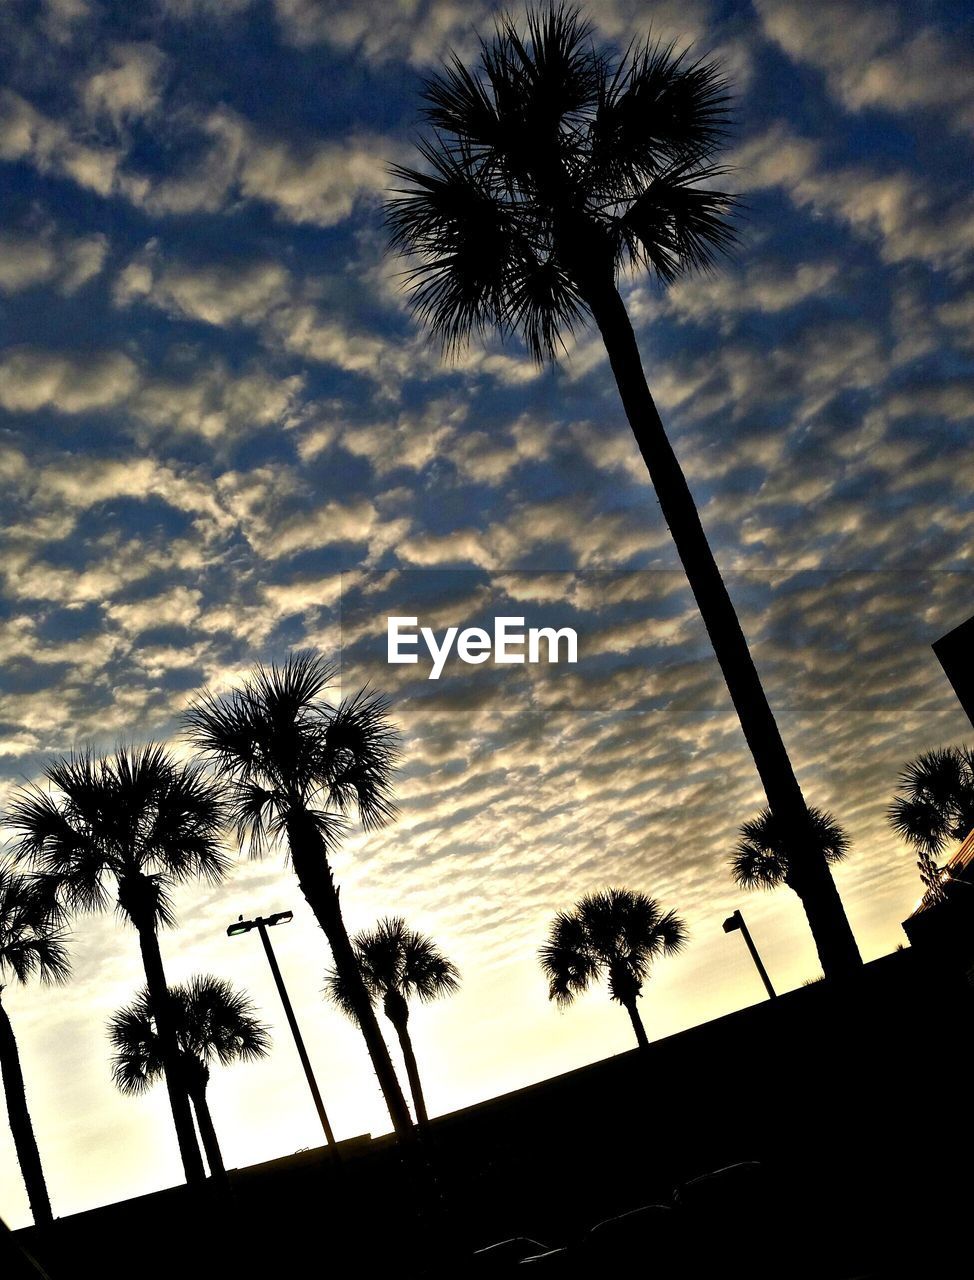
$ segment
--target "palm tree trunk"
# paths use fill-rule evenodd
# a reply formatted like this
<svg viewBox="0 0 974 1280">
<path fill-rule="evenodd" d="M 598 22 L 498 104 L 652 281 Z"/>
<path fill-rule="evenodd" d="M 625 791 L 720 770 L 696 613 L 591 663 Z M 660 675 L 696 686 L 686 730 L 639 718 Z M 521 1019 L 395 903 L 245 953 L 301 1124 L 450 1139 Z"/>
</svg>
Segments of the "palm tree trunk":
<svg viewBox="0 0 974 1280">
<path fill-rule="evenodd" d="M 612 280 L 596 280 L 589 273 L 582 290 L 602 336 L 623 405 L 702 616 L 765 791 L 770 809 L 796 833 L 796 851 L 806 850 L 796 860 L 798 889 L 826 977 L 850 974 L 862 965 L 861 957 L 827 863 L 805 843 L 807 807 L 735 611 L 704 532 L 690 489 L 668 439 L 646 381 L 635 336 L 623 302 Z"/>
<path fill-rule="evenodd" d="M 402 1051 L 417 1122 L 424 1129 L 428 1128 L 429 1122 L 424 1096 L 417 1064 L 409 1033 L 407 1020 L 401 1016 L 389 1017 L 395 1028 L 399 1042 Z"/>
<path fill-rule="evenodd" d="M 342 915 L 339 896 L 320 835 L 314 827 L 293 817 L 287 824 L 289 845 L 300 888 L 327 938 L 336 968 L 348 990 L 356 1020 L 362 1032 L 397 1137 L 408 1142 L 414 1139 L 413 1123 L 387 1047 L 363 981 Z"/>
<path fill-rule="evenodd" d="M 646 1052 L 649 1048 L 649 1042 L 644 1025 L 639 1014 L 635 1000 L 624 1000 L 624 1005 L 629 1015 L 637 1041 L 640 1050 Z"/>
<path fill-rule="evenodd" d="M 53 1223 L 52 1210 L 26 1099 L 25 1087 L 18 1049 L 8 1014 L 0 1000 L 0 1071 L 2 1075 L 8 1118 L 18 1160 L 26 1188 L 33 1219 L 36 1226 L 43 1227 Z"/>
<path fill-rule="evenodd" d="M 171 1016 L 169 995 L 155 923 L 155 903 L 140 902 L 140 891 L 152 893 L 151 883 L 145 887 L 128 885 L 126 896 L 126 908 L 138 933 L 145 974 L 165 1066 L 165 1079 L 185 1177 L 188 1184 L 204 1183 L 206 1175 L 194 1126 L 188 1093 L 181 1066 L 176 1031 Z"/>
<path fill-rule="evenodd" d="M 227 1173 L 206 1097 L 206 1081 L 202 1079 L 190 1082 L 189 1093 L 195 1112 L 200 1135 L 211 1177 L 215 1179 L 227 1180 Z"/>
</svg>

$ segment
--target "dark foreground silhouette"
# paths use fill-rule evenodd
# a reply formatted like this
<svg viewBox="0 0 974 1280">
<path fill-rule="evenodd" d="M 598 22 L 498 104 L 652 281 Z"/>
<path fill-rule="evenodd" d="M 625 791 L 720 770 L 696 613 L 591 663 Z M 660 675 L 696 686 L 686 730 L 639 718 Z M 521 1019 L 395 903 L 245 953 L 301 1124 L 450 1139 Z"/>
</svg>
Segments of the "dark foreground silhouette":
<svg viewBox="0 0 974 1280">
<path fill-rule="evenodd" d="M 129 1280 L 131 1258 L 138 1256 L 140 1280 L 231 1275 L 242 1278 L 297 1274 L 301 1257 L 360 1274 L 410 1277 L 541 1274 L 598 1277 L 622 1273 L 638 1276 L 835 1278 L 951 1275 L 950 1253 L 963 1255 L 970 1191 L 965 1165 L 972 1145 L 971 1108 L 948 1085 L 964 1079 L 974 994 L 957 970 L 938 968 L 907 949 L 866 966 L 855 983 L 817 983 L 655 1043 L 431 1122 L 437 1197 L 423 1197 L 392 1137 L 345 1141 L 337 1168 L 323 1148 L 231 1173 L 232 1199 L 183 1186 L 60 1220 L 50 1230 L 17 1233 L 55 1280 L 96 1272 L 106 1280 Z"/>
</svg>

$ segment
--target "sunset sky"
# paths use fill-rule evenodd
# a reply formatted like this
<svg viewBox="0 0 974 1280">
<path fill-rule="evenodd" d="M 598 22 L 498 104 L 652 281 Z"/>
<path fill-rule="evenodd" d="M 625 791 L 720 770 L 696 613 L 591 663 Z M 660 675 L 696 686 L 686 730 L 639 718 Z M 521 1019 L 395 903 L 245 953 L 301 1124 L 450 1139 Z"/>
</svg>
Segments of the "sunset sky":
<svg viewBox="0 0 974 1280">
<path fill-rule="evenodd" d="M 404 742 L 399 821 L 376 835 L 354 833 L 334 859 L 350 928 L 394 911 L 433 936 L 463 972 L 461 994 L 413 1015 L 414 1038 L 431 1113 L 446 1111 L 632 1047 L 629 1018 L 598 989 L 563 1013 L 550 1006 L 535 954 L 554 911 L 607 884 L 643 890 L 687 917 L 692 941 L 684 956 L 662 961 L 641 1002 L 651 1039 L 757 1001 L 764 994 L 740 938 L 719 927 L 740 906 L 779 990 L 817 976 L 816 955 L 796 897 L 738 892 L 726 865 L 737 827 L 763 805 L 758 781 L 594 333 L 580 332 L 559 368 L 539 371 L 518 347 L 476 346 L 449 367 L 407 315 L 378 214 L 391 163 L 414 157 L 419 84 L 448 47 L 470 55 L 494 8 L 474 0 L 0 0 L 0 468 L 6 528 L 0 620 L 0 804 L 60 751 L 178 737 L 178 715 L 197 688 L 229 686 L 257 662 L 313 645 L 338 664 L 345 693 L 368 680 L 390 693 Z M 974 612 L 972 537 L 974 53 L 966 4 L 861 0 L 589 0 L 598 38 L 622 44 L 649 31 L 719 55 L 735 87 L 732 185 L 746 198 L 738 256 L 718 274 L 660 289 L 643 277 L 623 286 L 649 376 L 810 802 L 831 810 L 853 840 L 837 880 L 865 958 L 891 951 L 920 889 L 914 860 L 884 820 L 900 767 L 922 750 L 974 736 L 929 645 Z M 321 1135 L 257 937 L 225 938 L 231 919 L 293 908 L 295 922 L 272 935 L 338 1136 L 389 1129 L 360 1034 L 320 999 L 329 951 L 279 853 L 240 863 L 223 887 L 188 886 L 176 895 L 180 926 L 162 939 L 170 979 L 208 971 L 245 985 L 276 1033 L 269 1060 L 213 1073 L 212 1108 L 230 1168 L 317 1145 Z M 135 931 L 108 916 L 74 921 L 70 986 L 5 988 L 55 1215 L 177 1183 L 181 1170 L 164 1087 L 133 1101 L 112 1089 L 104 1023 L 143 982 Z M 441 680 L 385 661 L 385 617 L 411 614 L 438 631 L 509 614 L 578 630 L 578 665 L 526 668 L 448 665 Z M 12 1141 L 0 1122 L 0 1216 L 15 1226 L 30 1220 Z"/>
</svg>

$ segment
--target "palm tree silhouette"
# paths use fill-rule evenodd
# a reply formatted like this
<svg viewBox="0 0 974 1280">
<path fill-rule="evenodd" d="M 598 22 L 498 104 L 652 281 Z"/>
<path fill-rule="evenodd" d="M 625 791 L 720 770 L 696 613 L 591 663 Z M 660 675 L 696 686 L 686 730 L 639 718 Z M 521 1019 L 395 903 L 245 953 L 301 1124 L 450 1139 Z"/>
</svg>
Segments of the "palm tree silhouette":
<svg viewBox="0 0 974 1280">
<path fill-rule="evenodd" d="M 566 1006 L 600 977 L 607 979 L 610 997 L 627 1009 L 640 1049 L 647 1050 L 649 1043 L 636 1003 L 656 958 L 681 952 L 689 939 L 684 921 L 672 911 L 664 912 L 655 899 L 628 889 L 609 889 L 584 896 L 570 912 L 559 912 L 552 923 L 546 943 L 539 951 L 540 964 L 549 982 L 549 999 Z"/>
<path fill-rule="evenodd" d="M 226 981 L 206 974 L 170 988 L 170 1003 L 183 1076 L 194 1109 L 211 1176 L 225 1177 L 226 1171 L 206 1097 L 211 1065 L 255 1060 L 268 1055 L 270 1043 L 269 1029 L 259 1020 L 250 998 Z M 142 990 L 131 1004 L 115 1012 L 109 1023 L 109 1037 L 114 1050 L 112 1067 L 113 1081 L 122 1093 L 141 1094 L 165 1072 L 164 1055 L 148 990 Z"/>
<path fill-rule="evenodd" d="M 0 861 L 0 996 L 9 978 L 25 985 L 35 975 L 43 982 L 62 983 L 67 979 L 69 968 L 65 943 L 61 932 L 64 916 L 50 879 L 19 873 L 10 858 Z M 23 1074 L 16 1040 L 9 1016 L 0 998 L 0 1066 L 10 1127 L 34 1222 L 39 1227 L 53 1222 L 52 1210 L 27 1103 Z"/>
<path fill-rule="evenodd" d="M 905 767 L 899 778 L 899 794 L 891 803 L 887 815 L 893 829 L 913 846 L 917 853 L 921 877 L 928 891 L 939 898 L 943 891 L 943 874 L 935 860 L 950 841 L 962 841 L 974 828 L 974 749 L 965 746 L 937 748 L 921 755 Z"/>
<path fill-rule="evenodd" d="M 747 890 L 776 888 L 783 884 L 795 890 L 795 842 L 792 829 L 766 808 L 757 818 L 744 823 L 740 828 L 738 843 L 732 856 L 732 873 L 738 885 Z M 813 843 L 819 857 L 829 866 L 846 858 L 850 845 L 847 835 L 831 814 L 813 807 L 808 810 Z"/>
<path fill-rule="evenodd" d="M 8 821 L 20 834 L 20 852 L 57 881 L 69 909 L 100 912 L 109 906 L 114 884 L 116 910 L 135 927 L 163 1053 L 167 1087 L 186 1180 L 192 1184 L 206 1178 L 186 1090 L 179 1073 L 179 1055 L 158 934 L 160 928 L 174 925 L 170 888 L 200 876 L 214 883 L 222 879 L 230 863 L 219 842 L 225 814 L 221 790 L 193 763 L 177 763 L 160 745 L 150 744 L 139 747 L 120 747 L 111 755 L 97 761 L 89 751 L 57 760 L 46 771 L 50 789 L 29 786 L 13 801 Z"/>
<path fill-rule="evenodd" d="M 460 972 L 429 937 L 408 928 L 401 916 L 379 920 L 374 929 L 357 933 L 351 940 L 364 984 L 373 1004 L 381 1002 L 386 1015 L 394 1027 L 402 1050 L 417 1120 L 421 1126 L 428 1126 L 428 1116 L 420 1078 L 408 1026 L 410 997 L 417 997 L 423 1004 L 459 990 Z M 344 974 L 333 968 L 326 975 L 326 994 L 349 1018 L 356 1019 L 354 1001 L 347 987 Z"/>
<path fill-rule="evenodd" d="M 412 1120 L 358 966 L 343 914 L 328 855 L 347 830 L 347 815 L 355 810 L 366 831 L 378 829 L 396 815 L 390 780 L 398 755 L 398 737 L 387 716 L 388 700 L 365 690 L 332 706 L 323 696 L 335 674 L 314 651 L 290 655 L 282 666 L 257 666 L 245 684 L 222 698 L 205 691 L 185 714 L 191 742 L 216 763 L 230 783 L 230 811 L 240 837 L 249 839 L 253 853 L 261 854 L 269 838 L 284 838 L 300 888 L 325 934 L 367 1046 L 396 1134 L 412 1138 Z"/>
<path fill-rule="evenodd" d="M 395 167 L 395 175 L 406 184 L 385 206 L 392 247 L 420 260 L 407 275 L 411 306 L 452 356 L 475 334 L 496 330 L 504 339 L 518 334 L 538 362 L 555 358 L 566 336 L 591 317 L 600 332 L 620 396 L 724 676 L 771 809 L 795 832 L 794 886 L 801 898 L 826 973 L 854 970 L 862 962 L 828 865 L 816 853 L 805 801 L 688 486 L 649 390 L 632 326 L 617 284 L 620 273 L 647 268 L 664 286 L 686 270 L 711 268 L 737 239 L 728 219 L 735 198 L 714 186 L 724 171 L 714 162 L 727 132 L 728 89 L 717 65 L 648 41 L 617 60 L 593 46 L 590 27 L 573 8 L 547 7 L 529 12 L 525 35 L 510 18 L 501 20 L 493 41 L 482 45 L 479 69 L 468 69 L 456 57 L 424 86 L 425 117 L 435 133 L 420 145 L 424 168 Z"/>
</svg>

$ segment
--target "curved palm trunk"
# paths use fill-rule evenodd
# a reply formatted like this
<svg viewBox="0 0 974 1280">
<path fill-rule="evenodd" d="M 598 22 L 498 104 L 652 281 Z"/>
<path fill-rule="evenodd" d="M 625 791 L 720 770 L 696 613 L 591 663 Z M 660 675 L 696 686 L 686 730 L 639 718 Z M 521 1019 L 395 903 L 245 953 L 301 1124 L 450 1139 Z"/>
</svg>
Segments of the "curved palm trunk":
<svg viewBox="0 0 974 1280">
<path fill-rule="evenodd" d="M 640 1051 L 645 1051 L 649 1050 L 649 1041 L 637 1007 L 635 999 L 622 1001 L 630 1018 Z"/>
<path fill-rule="evenodd" d="M 186 1180 L 190 1184 L 202 1183 L 206 1176 L 193 1122 L 189 1098 L 181 1067 L 177 1037 L 171 1014 L 169 995 L 155 923 L 154 887 L 148 882 L 144 885 L 129 884 L 125 889 L 125 907 L 138 933 L 147 986 L 165 1065 L 164 1074 Z"/>
<path fill-rule="evenodd" d="M 26 1188 L 34 1222 L 39 1228 L 53 1223 L 53 1215 L 28 1107 L 19 1053 L 11 1023 L 3 1004 L 0 1000 L 0 1071 L 2 1075 L 8 1118 L 18 1160 Z"/>
<path fill-rule="evenodd" d="M 364 1037 L 397 1138 L 411 1141 L 414 1135 L 412 1120 L 387 1047 L 363 981 L 342 915 L 339 898 L 322 840 L 316 828 L 293 817 L 287 824 L 288 841 L 300 888 L 328 940 L 335 965 L 349 992 L 355 1017 Z"/>
<path fill-rule="evenodd" d="M 636 339 L 624 304 L 612 280 L 595 280 L 589 271 L 583 274 L 582 292 L 600 330 L 623 405 L 706 627 L 772 811 L 799 834 L 806 826 L 807 806 L 750 653 L 743 631 L 702 527 L 690 489 L 666 433 L 647 384 Z M 803 904 L 826 977 L 853 973 L 863 963 L 827 862 L 810 848 L 795 869 L 795 887 Z"/>
<path fill-rule="evenodd" d="M 394 1002 L 387 998 L 384 1004 L 386 1015 L 394 1026 L 402 1052 L 417 1122 L 424 1129 L 428 1127 L 429 1120 L 417 1064 L 408 1029 L 408 1007 L 404 998 L 400 997 L 400 1002 Z"/>
<path fill-rule="evenodd" d="M 212 1178 L 227 1181 L 227 1173 L 206 1096 L 208 1073 L 206 1067 L 194 1069 L 187 1064 L 188 1091 L 195 1113 L 201 1141 Z"/>
</svg>

